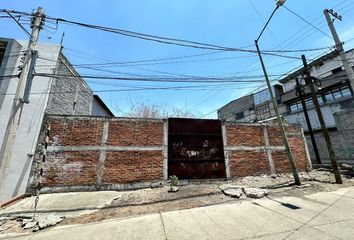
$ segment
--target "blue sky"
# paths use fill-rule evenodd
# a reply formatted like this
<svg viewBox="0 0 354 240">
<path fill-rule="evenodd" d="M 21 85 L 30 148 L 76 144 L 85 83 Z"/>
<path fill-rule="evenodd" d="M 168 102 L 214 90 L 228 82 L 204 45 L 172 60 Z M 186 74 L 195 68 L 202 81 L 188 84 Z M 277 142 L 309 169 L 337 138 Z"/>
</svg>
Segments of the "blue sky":
<svg viewBox="0 0 354 240">
<path fill-rule="evenodd" d="M 173 107 L 183 108 L 206 118 L 216 118 L 215 110 L 232 100 L 265 85 L 257 56 L 251 53 L 233 52 L 221 52 L 162 44 L 65 24 L 59 24 L 58 29 L 54 30 L 46 27 L 40 34 L 41 41 L 59 43 L 62 33 L 65 32 L 64 44 L 64 53 L 73 64 L 92 63 L 102 63 L 114 61 L 133 61 L 188 56 L 178 59 L 103 68 L 99 71 L 77 68 L 80 73 L 115 76 L 180 77 L 186 76 L 249 79 L 260 80 L 256 83 L 246 83 L 222 84 L 208 83 L 194 88 L 182 90 L 151 90 L 104 92 L 97 93 L 118 117 L 129 111 L 129 102 L 141 102 L 161 105 L 167 110 Z M 225 0 L 221 1 L 203 0 L 157 0 L 143 1 L 139 0 L 73 1 L 64 0 L 58 1 L 2 0 L 1 8 L 30 12 L 41 5 L 48 16 L 161 36 L 182 39 L 231 47 L 246 47 L 255 50 L 254 41 L 275 6 L 275 0 Z M 333 45 L 333 40 L 329 37 L 330 33 L 323 14 L 323 9 L 332 8 L 343 15 L 343 22 L 336 21 L 335 25 L 342 41 L 354 38 L 354 2 L 350 0 L 287 0 L 285 6 L 295 12 L 322 31 L 318 31 L 283 7 L 278 10 L 260 41 L 260 47 L 264 50 L 290 50 L 327 47 Z M 156 83 L 109 80 L 87 80 L 94 91 L 153 87 L 190 86 L 196 83 Z M 265 56 L 265 62 L 272 80 L 302 64 L 300 60 Z M 24 33 L 11 19 L 0 19 L 1 37 L 27 39 Z M 314 58 L 329 49 L 305 53 L 308 59 Z M 346 51 L 354 46 L 353 40 L 345 44 Z M 286 55 L 299 57 L 301 52 Z M 47 27 L 56 27 L 51 24 Z M 194 57 L 189 55 L 200 55 Z"/>
</svg>

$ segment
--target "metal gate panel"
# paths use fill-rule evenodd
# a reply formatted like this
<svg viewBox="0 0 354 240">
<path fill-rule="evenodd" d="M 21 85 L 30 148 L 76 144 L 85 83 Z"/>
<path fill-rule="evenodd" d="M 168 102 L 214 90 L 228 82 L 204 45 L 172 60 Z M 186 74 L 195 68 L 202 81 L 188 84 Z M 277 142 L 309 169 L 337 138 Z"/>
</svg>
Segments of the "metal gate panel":
<svg viewBox="0 0 354 240">
<path fill-rule="evenodd" d="M 225 167 L 225 163 L 221 127 L 221 122 L 217 120 L 183 119 L 179 118 L 169 118 L 168 143 L 168 176 L 175 175 L 182 179 L 198 179 L 221 178 L 226 178 Z"/>
</svg>

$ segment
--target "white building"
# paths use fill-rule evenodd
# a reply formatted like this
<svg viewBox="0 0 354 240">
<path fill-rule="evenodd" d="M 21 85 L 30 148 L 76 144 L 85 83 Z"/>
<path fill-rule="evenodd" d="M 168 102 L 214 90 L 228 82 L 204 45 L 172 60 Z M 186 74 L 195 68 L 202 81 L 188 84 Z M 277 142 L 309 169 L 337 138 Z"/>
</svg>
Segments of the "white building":
<svg viewBox="0 0 354 240">
<path fill-rule="evenodd" d="M 94 95 L 91 89 L 75 70 L 66 58 L 61 51 L 62 47 L 60 45 L 39 43 L 37 45 L 38 56 L 34 70 L 38 73 L 65 75 L 62 77 L 48 77 L 34 76 L 28 104 L 24 104 L 19 123 L 10 153 L 3 157 L 4 149 L 4 141 L 6 132 L 9 125 L 11 110 L 14 102 L 13 100 L 19 81 L 18 77 L 9 77 L 20 73 L 18 67 L 22 65 L 21 59 L 24 55 L 28 43 L 25 41 L 21 41 L 13 39 L 0 38 L 0 127 L 0 147 L 1 145 L 0 160 L 0 201 L 25 193 L 27 183 L 38 138 L 45 114 L 82 115 L 91 115 L 112 117 L 113 115 L 98 96 Z"/>
</svg>

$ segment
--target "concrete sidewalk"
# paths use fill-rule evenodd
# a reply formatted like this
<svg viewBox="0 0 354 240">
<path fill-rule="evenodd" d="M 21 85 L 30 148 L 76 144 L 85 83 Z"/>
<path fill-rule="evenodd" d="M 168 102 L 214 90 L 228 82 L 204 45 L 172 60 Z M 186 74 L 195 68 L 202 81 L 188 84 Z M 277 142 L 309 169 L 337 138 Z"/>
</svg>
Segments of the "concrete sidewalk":
<svg viewBox="0 0 354 240">
<path fill-rule="evenodd" d="M 158 214 L 146 215 L 137 217 L 113 220 L 81 225 L 71 225 L 54 227 L 37 233 L 18 236 L 9 234 L 0 236 L 0 239 L 120 239 L 177 239 L 271 239 L 353 239 L 354 233 L 354 187 L 340 189 L 334 192 L 323 192 L 298 198 L 297 197 L 269 198 L 251 201 L 237 202 L 230 204 L 226 204 Z"/>
</svg>

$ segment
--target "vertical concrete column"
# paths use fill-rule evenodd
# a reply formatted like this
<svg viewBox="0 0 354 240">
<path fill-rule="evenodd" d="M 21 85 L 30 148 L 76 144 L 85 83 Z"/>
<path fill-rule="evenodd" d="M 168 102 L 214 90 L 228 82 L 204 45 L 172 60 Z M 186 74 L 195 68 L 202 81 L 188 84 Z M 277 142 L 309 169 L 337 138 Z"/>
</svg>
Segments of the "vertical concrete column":
<svg viewBox="0 0 354 240">
<path fill-rule="evenodd" d="M 227 132 L 226 127 L 223 123 L 222 125 L 222 132 L 223 146 L 224 150 L 225 166 L 226 174 L 226 178 L 229 179 L 232 177 L 231 174 L 230 170 L 229 155 L 229 151 L 225 150 L 227 146 Z"/>
<path fill-rule="evenodd" d="M 100 153 L 99 160 L 97 168 L 97 174 L 96 185 L 100 185 L 102 182 L 102 178 L 104 166 L 104 163 L 106 159 L 106 150 L 105 148 L 101 148 Z M 106 147 L 109 133 L 109 119 L 105 119 L 103 123 L 103 131 L 102 138 L 101 147 Z"/>
<path fill-rule="evenodd" d="M 165 119 L 163 125 L 163 145 L 162 149 L 163 153 L 163 179 L 166 180 L 168 179 L 168 119 Z"/>
<path fill-rule="evenodd" d="M 275 169 L 274 164 L 271 153 L 272 153 L 272 151 L 270 147 L 269 139 L 268 135 L 267 126 L 263 126 L 263 129 L 264 139 L 266 147 L 267 159 L 268 159 L 270 168 L 271 174 L 275 174 Z"/>
<path fill-rule="evenodd" d="M 311 169 L 312 171 L 312 164 L 311 159 L 308 148 L 306 139 L 303 128 L 301 128 L 301 132 L 303 139 L 305 147 L 306 155 L 308 162 L 310 171 Z"/>
</svg>

